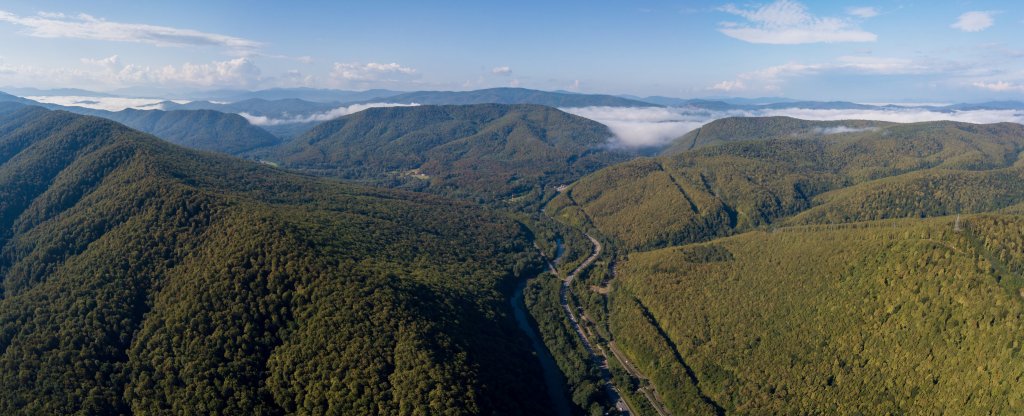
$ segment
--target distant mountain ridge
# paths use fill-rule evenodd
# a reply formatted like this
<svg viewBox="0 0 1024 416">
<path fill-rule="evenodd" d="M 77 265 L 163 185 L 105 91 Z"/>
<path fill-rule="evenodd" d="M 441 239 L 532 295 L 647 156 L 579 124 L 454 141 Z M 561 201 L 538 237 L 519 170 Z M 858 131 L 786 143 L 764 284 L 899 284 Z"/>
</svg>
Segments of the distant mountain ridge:
<svg viewBox="0 0 1024 416">
<path fill-rule="evenodd" d="M 160 137 L 170 142 L 196 149 L 235 154 L 280 143 L 281 139 L 265 130 L 253 125 L 240 115 L 209 110 L 176 110 L 172 111 L 128 109 L 116 112 L 80 107 L 72 107 L 41 103 L 7 94 L 0 93 L 0 102 L 4 102 L 35 106 L 55 110 L 62 110 L 78 114 L 101 117 L 119 122 L 131 127 Z"/>
<path fill-rule="evenodd" d="M 393 103 L 445 105 L 488 104 L 534 104 L 555 107 L 580 107 L 601 106 L 624 107 L 654 107 L 660 105 L 610 95 L 590 94 L 581 94 L 562 92 L 552 92 L 519 88 L 493 88 L 489 89 L 466 91 L 420 91 L 391 96 L 384 99 L 371 100 L 375 102 L 389 102 Z"/>
</svg>

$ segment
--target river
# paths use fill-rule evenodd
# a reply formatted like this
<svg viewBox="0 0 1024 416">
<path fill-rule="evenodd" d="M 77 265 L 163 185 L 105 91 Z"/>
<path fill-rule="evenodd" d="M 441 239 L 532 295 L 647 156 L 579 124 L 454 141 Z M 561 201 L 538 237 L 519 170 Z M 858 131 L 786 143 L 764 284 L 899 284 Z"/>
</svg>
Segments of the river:
<svg viewBox="0 0 1024 416">
<path fill-rule="evenodd" d="M 554 406 L 552 411 L 559 416 L 570 416 L 572 404 L 566 395 L 567 383 L 563 374 L 558 367 L 549 351 L 543 343 L 542 339 L 535 328 L 531 324 L 524 300 L 523 292 L 529 279 L 520 279 L 510 300 L 516 322 L 519 328 L 526 334 L 541 365 L 543 375 L 548 394 Z M 564 248 L 559 239 L 557 252 L 560 256 Z"/>
</svg>

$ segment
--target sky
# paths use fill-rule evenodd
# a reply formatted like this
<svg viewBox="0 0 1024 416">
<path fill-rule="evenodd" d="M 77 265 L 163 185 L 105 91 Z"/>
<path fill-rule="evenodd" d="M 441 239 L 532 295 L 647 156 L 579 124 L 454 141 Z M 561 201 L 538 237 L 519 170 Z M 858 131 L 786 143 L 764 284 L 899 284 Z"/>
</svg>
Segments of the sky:
<svg viewBox="0 0 1024 416">
<path fill-rule="evenodd" d="M 68 87 L 127 93 L 294 87 L 414 90 L 466 90 L 507 86 L 576 92 L 681 97 L 777 97 L 881 103 L 902 102 L 969 102 L 1024 99 L 1024 4 L 1012 1 L 682 1 L 362 1 L 358 2 L 176 1 L 172 2 L 15 0 L 0 4 L 0 86 L 51 88 Z"/>
</svg>

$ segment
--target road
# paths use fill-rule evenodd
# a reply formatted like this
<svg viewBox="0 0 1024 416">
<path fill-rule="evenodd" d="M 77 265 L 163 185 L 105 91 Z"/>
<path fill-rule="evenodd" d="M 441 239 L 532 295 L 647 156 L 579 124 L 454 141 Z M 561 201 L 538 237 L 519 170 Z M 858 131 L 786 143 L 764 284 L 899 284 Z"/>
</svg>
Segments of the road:
<svg viewBox="0 0 1024 416">
<path fill-rule="evenodd" d="M 632 364 L 618 348 L 614 341 L 609 341 L 609 348 L 614 356 L 622 365 L 625 370 L 633 377 L 642 381 L 646 381 L 646 385 L 639 389 L 645 396 L 655 410 L 662 416 L 668 416 L 672 413 L 669 412 L 655 389 L 648 379 L 636 368 Z"/>
<path fill-rule="evenodd" d="M 594 263 L 600 255 L 603 248 L 600 241 L 589 235 L 585 234 L 592 243 L 594 247 L 592 254 L 579 266 L 564 278 L 560 292 L 560 303 L 568 319 L 580 338 L 585 348 L 591 355 L 593 360 L 599 367 L 606 383 L 608 395 L 616 402 L 616 408 L 621 412 L 629 414 L 635 414 L 621 396 L 618 390 L 611 381 L 611 373 L 607 364 L 608 353 L 601 345 L 593 343 L 589 340 L 597 338 L 588 328 L 580 324 L 579 320 L 569 305 L 568 299 L 572 292 L 572 283 L 579 274 Z M 614 341 L 610 341 L 608 346 L 612 354 L 630 376 L 636 379 L 647 382 L 639 390 L 660 416 L 670 416 L 671 414 L 647 377 L 634 366 L 618 348 Z M 581 307 L 578 312 L 581 319 L 589 321 Z M 555 270 L 554 265 L 549 262 L 549 268 Z"/>
<path fill-rule="evenodd" d="M 608 367 L 606 356 L 602 348 L 600 352 L 594 349 L 594 345 L 585 333 L 576 316 L 569 305 L 568 299 L 572 291 L 571 284 L 578 274 L 591 265 L 600 255 L 603 248 L 600 242 L 589 234 L 585 234 L 595 247 L 592 254 L 579 266 L 566 276 L 560 289 L 560 303 L 570 323 L 593 360 L 599 367 L 606 386 L 606 394 L 614 401 L 617 410 L 628 415 L 636 414 L 622 398 L 621 394 L 612 382 L 612 375 Z M 553 264 L 548 262 L 550 270 L 556 270 Z"/>
</svg>

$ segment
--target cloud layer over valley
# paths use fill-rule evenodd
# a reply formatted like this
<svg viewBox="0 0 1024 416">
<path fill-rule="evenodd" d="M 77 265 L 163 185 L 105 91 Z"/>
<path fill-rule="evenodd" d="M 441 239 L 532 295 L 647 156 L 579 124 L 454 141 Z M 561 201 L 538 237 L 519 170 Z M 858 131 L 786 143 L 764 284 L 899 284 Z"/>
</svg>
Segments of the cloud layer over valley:
<svg viewBox="0 0 1024 416">
<path fill-rule="evenodd" d="M 400 107 L 417 106 L 420 104 L 382 103 L 370 103 L 366 104 L 355 104 L 347 106 L 342 106 L 326 112 L 283 118 L 272 118 L 264 116 L 258 116 L 243 112 L 239 114 L 248 120 L 251 124 L 259 126 L 267 126 L 302 123 L 321 122 L 356 113 L 370 108 L 387 107 Z"/>
<path fill-rule="evenodd" d="M 580 108 L 561 108 L 564 111 L 605 124 L 615 136 L 612 140 L 613 145 L 625 147 L 654 147 L 664 145 L 692 130 L 714 120 L 729 117 L 748 117 L 785 116 L 809 120 L 872 120 L 904 123 L 947 120 L 982 124 L 1004 122 L 1024 123 L 1024 110 L 990 110 L 938 111 L 924 108 L 894 107 L 850 110 L 836 109 L 809 109 L 795 108 L 716 111 L 689 107 L 677 108 L 666 108 L 584 107 Z M 821 134 L 834 134 L 854 131 L 850 129 L 835 128 Z"/>
</svg>

